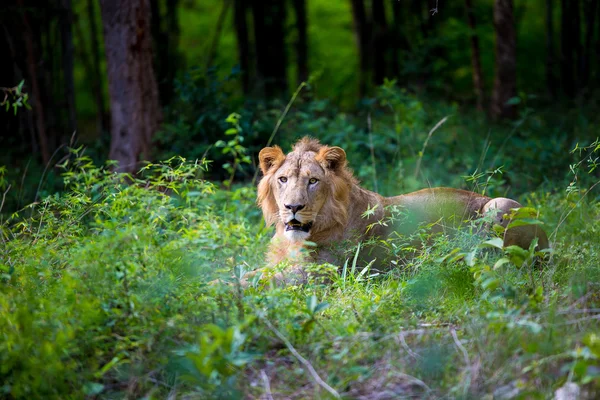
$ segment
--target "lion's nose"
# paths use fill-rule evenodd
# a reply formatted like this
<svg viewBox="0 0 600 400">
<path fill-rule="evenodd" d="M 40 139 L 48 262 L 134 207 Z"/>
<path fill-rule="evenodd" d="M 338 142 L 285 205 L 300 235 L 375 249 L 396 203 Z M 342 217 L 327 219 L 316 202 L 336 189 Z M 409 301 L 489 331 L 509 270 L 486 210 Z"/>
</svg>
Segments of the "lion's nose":
<svg viewBox="0 0 600 400">
<path fill-rule="evenodd" d="M 294 214 L 301 210 L 306 206 L 298 204 L 294 204 L 288 205 L 286 203 L 285 207 L 293 212 Z"/>
</svg>

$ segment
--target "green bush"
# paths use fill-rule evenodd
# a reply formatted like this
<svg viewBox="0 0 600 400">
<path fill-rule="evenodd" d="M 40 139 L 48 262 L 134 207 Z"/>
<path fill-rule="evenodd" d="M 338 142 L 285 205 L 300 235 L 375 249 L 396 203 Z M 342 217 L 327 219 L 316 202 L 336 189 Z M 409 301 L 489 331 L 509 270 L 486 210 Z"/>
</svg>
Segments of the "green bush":
<svg viewBox="0 0 600 400">
<path fill-rule="evenodd" d="M 239 199 L 253 194 L 241 189 L 236 196 L 222 196 L 222 209 L 212 202 L 215 186 L 198 178 L 206 169 L 206 161 L 187 162 L 178 157 L 164 163 L 147 165 L 138 177 L 133 178 L 93 166 L 88 157 L 75 155 L 74 159 L 64 164 L 66 191 L 49 197 L 20 211 L 2 226 L 3 247 L 1 265 L 0 320 L 1 334 L 0 355 L 2 391 L 11 397 L 62 397 L 113 391 L 142 372 L 159 375 L 170 356 L 169 352 L 176 344 L 195 338 L 196 326 L 213 321 L 208 310 L 215 305 L 202 292 L 201 287 L 237 258 L 256 259 L 241 250 L 256 239 L 245 218 L 236 220 L 229 213 Z"/>
</svg>

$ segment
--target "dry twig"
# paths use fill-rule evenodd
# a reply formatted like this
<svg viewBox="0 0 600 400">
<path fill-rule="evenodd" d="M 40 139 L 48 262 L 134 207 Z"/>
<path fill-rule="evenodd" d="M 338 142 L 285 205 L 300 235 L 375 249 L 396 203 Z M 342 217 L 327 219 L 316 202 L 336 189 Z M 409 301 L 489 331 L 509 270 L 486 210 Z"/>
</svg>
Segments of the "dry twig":
<svg viewBox="0 0 600 400">
<path fill-rule="evenodd" d="M 261 378 L 262 378 L 266 396 L 267 396 L 267 400 L 273 400 L 273 398 L 270 387 L 270 382 L 268 377 L 263 368 L 260 371 Z"/>
<path fill-rule="evenodd" d="M 323 381 L 309 361 L 300 355 L 287 338 L 271 324 L 272 323 L 263 316 L 262 315 L 261 319 L 278 338 L 285 344 L 288 349 L 306 368 L 317 384 L 322 387 L 326 390 L 336 398 L 341 398 L 340 394 L 334 389 L 330 386 L 324 381 Z"/>
<path fill-rule="evenodd" d="M 471 382 L 472 374 L 470 361 L 469 356 L 467 351 L 461 343 L 457 336 L 455 328 L 449 328 L 454 341 L 458 349 L 462 352 L 464 360 L 466 367 L 469 372 L 469 376 L 465 383 L 464 392 L 463 394 L 466 398 Z"/>
</svg>

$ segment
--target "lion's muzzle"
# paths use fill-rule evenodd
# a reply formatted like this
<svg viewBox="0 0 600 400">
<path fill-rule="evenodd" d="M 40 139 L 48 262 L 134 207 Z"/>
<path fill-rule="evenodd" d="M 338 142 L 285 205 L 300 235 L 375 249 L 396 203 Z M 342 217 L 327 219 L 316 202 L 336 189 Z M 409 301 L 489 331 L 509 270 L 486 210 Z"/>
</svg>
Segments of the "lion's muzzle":
<svg viewBox="0 0 600 400">
<path fill-rule="evenodd" d="M 302 223 L 296 219 L 292 219 L 286 223 L 286 232 L 289 231 L 299 231 L 307 233 L 309 232 L 313 225 L 313 222 L 306 223 Z"/>
</svg>

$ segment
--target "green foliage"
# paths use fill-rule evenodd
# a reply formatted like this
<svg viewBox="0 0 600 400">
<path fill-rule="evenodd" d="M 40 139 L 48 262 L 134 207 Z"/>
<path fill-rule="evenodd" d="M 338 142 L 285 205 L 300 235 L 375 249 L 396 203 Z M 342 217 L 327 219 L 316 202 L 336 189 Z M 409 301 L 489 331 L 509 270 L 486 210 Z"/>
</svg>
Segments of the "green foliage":
<svg viewBox="0 0 600 400">
<path fill-rule="evenodd" d="M 182 376 L 184 380 L 200 385 L 201 390 L 215 393 L 217 397 L 229 397 L 235 395 L 239 397 L 240 393 L 235 392 L 236 378 L 240 369 L 255 359 L 253 355 L 242 350 L 248 338 L 246 334 L 241 333 L 239 326 L 233 326 L 225 329 L 213 324 L 208 324 L 203 327 L 203 331 L 199 334 L 198 343 L 188 350 L 177 352 L 189 362 L 187 375 Z"/>
<path fill-rule="evenodd" d="M 0 102 L 0 107 L 4 107 L 7 112 L 12 108 L 13 110 L 13 114 L 16 115 L 19 108 L 23 107 L 27 109 L 31 110 L 31 107 L 28 102 L 29 95 L 23 91 L 24 79 L 16 87 L 10 88 L 0 88 L 4 95 L 2 102 Z"/>
<path fill-rule="evenodd" d="M 14 214 L 2 227 L 0 318 L 2 337 L 0 352 L 2 392 L 12 397 L 62 397 L 67 393 L 76 397 L 83 394 L 120 392 L 119 385 L 114 386 L 115 380 L 125 382 L 141 374 L 150 379 L 165 375 L 164 368 L 175 343 L 195 338 L 196 325 L 213 321 L 209 314 L 192 312 L 214 308 L 212 300 L 202 295 L 201 289 L 206 279 L 217 274 L 220 268 L 228 269 L 228 259 L 238 257 L 245 253 L 223 246 L 224 242 L 243 247 L 256 240 L 245 219 L 237 221 L 228 214 L 227 208 L 213 210 L 214 186 L 200 178 L 206 168 L 206 161 L 189 162 L 179 157 L 159 164 L 149 164 L 135 177 L 114 173 L 108 168 L 96 167 L 78 150 L 73 150 L 73 157 L 63 164 L 66 192 L 48 197 Z"/>
<path fill-rule="evenodd" d="M 231 175 L 225 183 L 227 187 L 230 187 L 233 181 L 236 172 L 241 165 L 242 164 L 250 164 L 251 162 L 250 158 L 247 154 L 247 149 L 242 144 L 244 140 L 243 132 L 240 123 L 241 116 L 237 113 L 233 113 L 226 118 L 226 122 L 232 126 L 225 131 L 225 135 L 234 138 L 227 140 L 229 141 L 220 140 L 215 143 L 216 147 L 222 148 L 222 155 L 229 155 L 233 158 L 232 162 L 223 164 L 222 167 Z"/>
<path fill-rule="evenodd" d="M 229 157 L 225 152 L 210 151 L 214 144 L 223 138 L 223 133 L 231 129 L 236 129 L 235 137 L 238 138 L 242 132 L 252 133 L 250 122 L 252 113 L 247 109 L 241 109 L 235 122 L 230 119 L 232 108 L 238 108 L 239 104 L 232 97 L 232 86 L 238 73 L 233 71 L 227 76 L 221 79 L 216 75 L 216 71 L 212 70 L 206 72 L 200 67 L 191 69 L 175 82 L 175 99 L 172 105 L 166 111 L 168 121 L 156 135 L 155 140 L 162 158 L 168 158 L 179 155 L 192 159 L 204 157 L 208 154 L 219 165 L 225 163 Z"/>
</svg>

